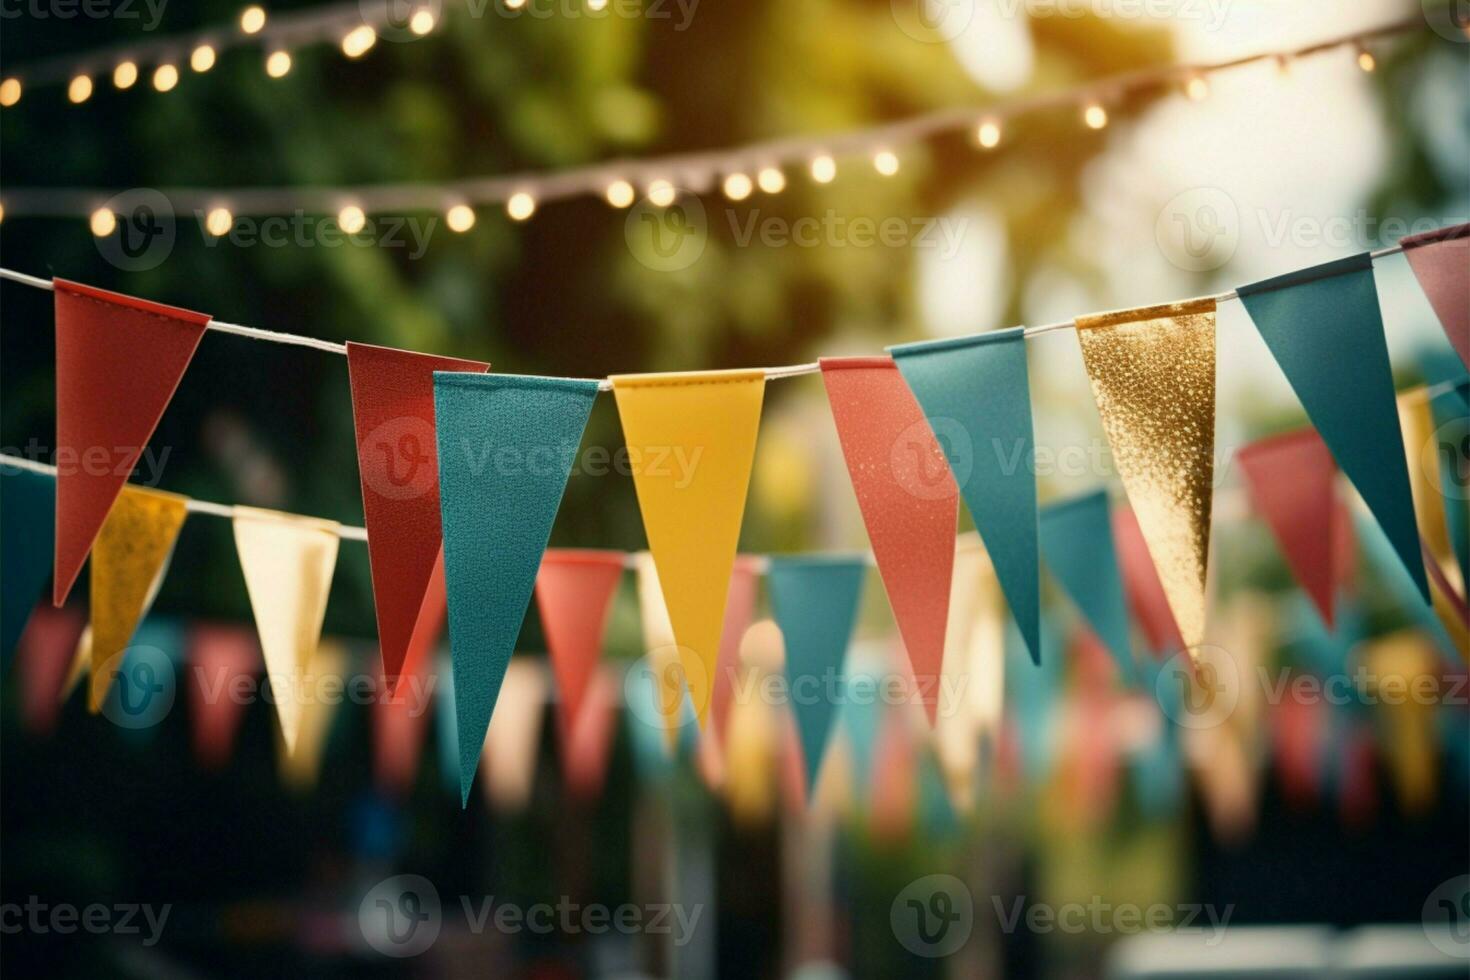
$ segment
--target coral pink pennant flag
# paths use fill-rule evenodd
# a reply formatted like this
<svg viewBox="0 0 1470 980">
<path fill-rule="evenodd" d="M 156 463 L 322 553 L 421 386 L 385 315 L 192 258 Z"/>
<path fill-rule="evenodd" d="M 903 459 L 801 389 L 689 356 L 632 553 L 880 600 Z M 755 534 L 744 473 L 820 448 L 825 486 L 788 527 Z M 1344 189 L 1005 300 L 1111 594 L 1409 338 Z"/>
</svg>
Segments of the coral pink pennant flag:
<svg viewBox="0 0 1470 980">
<path fill-rule="evenodd" d="M 936 717 L 958 522 L 959 491 L 942 450 L 919 405 L 890 357 L 822 358 L 820 365 L 844 455 L 880 573 L 932 725 Z"/>
<path fill-rule="evenodd" d="M 713 688 L 712 707 L 715 733 L 723 740 L 728 725 L 730 703 L 735 689 L 734 682 L 740 667 L 740 644 L 753 619 L 757 598 L 761 563 L 754 556 L 738 554 L 732 571 Z"/>
<path fill-rule="evenodd" d="M 1135 515 L 1128 506 L 1115 505 L 1112 512 L 1114 534 L 1129 604 L 1145 635 L 1150 649 L 1156 656 L 1162 657 L 1184 650 L 1182 635 L 1175 621 L 1162 585 Z"/>
<path fill-rule="evenodd" d="M 616 731 L 619 689 L 618 680 L 606 669 L 598 669 L 588 683 L 580 709 L 566 742 L 563 763 L 564 782 L 569 793 L 583 799 L 591 799 L 600 795 L 605 781 L 610 754 Z"/>
<path fill-rule="evenodd" d="M 1335 570 L 1335 531 L 1339 522 L 1335 488 L 1336 466 L 1328 447 L 1315 429 L 1307 428 L 1256 441 L 1237 452 L 1251 502 L 1267 521 L 1296 578 L 1313 601 L 1328 627 L 1334 623 L 1334 589 L 1340 577 Z"/>
<path fill-rule="evenodd" d="M 242 696 L 264 665 L 255 635 L 249 628 L 227 625 L 200 624 L 190 628 L 185 656 L 189 667 L 188 694 L 196 760 L 203 768 L 220 769 L 228 763 L 244 716 L 248 698 Z"/>
<path fill-rule="evenodd" d="M 55 278 L 55 296 L 57 463 L 55 561 L 52 603 L 63 604 L 113 504 L 147 444 L 176 389 L 210 320 L 209 316 Z"/>
<path fill-rule="evenodd" d="M 578 726 L 589 687 L 600 663 L 611 604 L 624 572 L 624 556 L 619 552 L 584 549 L 549 549 L 544 553 L 536 578 L 535 594 L 544 629 L 558 695 L 558 718 L 565 745 Z"/>
<path fill-rule="evenodd" d="M 42 606 L 34 611 L 17 645 L 16 668 L 20 681 L 22 723 L 32 734 L 45 735 L 53 731 L 66 693 L 68 675 L 78 654 L 78 642 L 85 626 L 85 618 L 73 609 L 55 609 Z"/>
<path fill-rule="evenodd" d="M 372 739 L 374 780 L 379 792 L 402 798 L 410 792 L 416 779 L 427 728 L 427 722 L 435 679 L 431 673 L 431 656 L 410 656 L 390 695 L 375 699 L 372 721 Z"/>
<path fill-rule="evenodd" d="M 441 549 L 442 533 L 439 503 L 439 473 L 434 408 L 434 371 L 485 373 L 489 364 L 348 342 L 347 357 L 371 573 L 384 671 L 390 682 L 410 671 L 409 654 L 421 655 L 433 647 L 443 622 L 445 606 Z M 414 636 L 422 624 L 425 635 Z"/>
<path fill-rule="evenodd" d="M 1470 224 L 1463 224 L 1401 239 L 1405 257 L 1436 314 L 1450 342 L 1466 366 L 1470 368 L 1470 288 L 1466 288 L 1470 274 Z"/>
</svg>

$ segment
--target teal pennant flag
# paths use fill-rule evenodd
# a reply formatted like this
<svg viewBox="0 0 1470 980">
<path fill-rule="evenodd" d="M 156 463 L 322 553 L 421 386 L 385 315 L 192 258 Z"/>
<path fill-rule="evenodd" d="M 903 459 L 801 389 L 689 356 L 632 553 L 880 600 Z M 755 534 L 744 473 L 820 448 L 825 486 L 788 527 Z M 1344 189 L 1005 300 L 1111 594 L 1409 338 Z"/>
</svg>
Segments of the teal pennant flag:
<svg viewBox="0 0 1470 980">
<path fill-rule="evenodd" d="M 1425 603 L 1430 597 L 1415 519 L 1388 353 L 1370 254 L 1361 254 L 1238 288 L 1239 297 L 1342 471 L 1351 479 L 1404 564 Z"/>
<path fill-rule="evenodd" d="M 42 588 L 52 571 L 54 550 L 55 477 L 10 466 L 0 466 L 0 546 L 3 550 L 3 562 L 0 566 L 0 662 L 8 663 Z"/>
<path fill-rule="evenodd" d="M 768 580 L 775 619 L 782 632 L 785 646 L 785 668 L 790 704 L 797 726 L 804 757 L 808 796 L 818 774 L 838 704 L 844 700 L 844 659 L 854 626 L 867 568 L 864 558 L 856 556 L 816 555 L 771 559 Z"/>
<path fill-rule="evenodd" d="M 923 410 L 945 454 L 996 571 L 997 578 L 1034 663 L 1040 663 L 1039 537 L 1034 459 L 1034 439 L 1023 327 L 966 337 L 901 345 L 887 348 Z"/>
<path fill-rule="evenodd" d="M 1048 567 L 1115 659 L 1125 683 L 1133 683 L 1135 676 L 1126 600 L 1112 530 L 1111 516 L 1107 492 L 1100 490 L 1043 507 L 1040 514 L 1041 547 Z"/>
<path fill-rule="evenodd" d="M 444 554 L 462 805 L 466 803 L 493 710 L 533 590 L 534 582 L 598 388 L 597 382 L 508 375 L 434 372 L 434 385 Z"/>
</svg>

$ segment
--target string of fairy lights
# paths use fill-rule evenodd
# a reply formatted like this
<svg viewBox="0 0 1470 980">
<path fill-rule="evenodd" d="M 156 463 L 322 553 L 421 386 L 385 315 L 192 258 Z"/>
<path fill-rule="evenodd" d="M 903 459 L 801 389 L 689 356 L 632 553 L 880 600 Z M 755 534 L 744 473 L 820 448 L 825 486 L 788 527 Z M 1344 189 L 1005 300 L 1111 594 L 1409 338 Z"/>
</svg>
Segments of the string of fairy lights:
<svg viewBox="0 0 1470 980">
<path fill-rule="evenodd" d="M 237 217 L 294 214 L 333 216 L 340 230 L 350 236 L 365 230 L 370 214 L 441 213 L 449 230 L 461 234 L 474 228 L 481 209 L 497 205 L 512 222 L 527 222 L 545 202 L 584 196 L 599 197 L 616 210 L 630 208 L 641 198 L 656 208 L 670 208 L 682 195 L 720 193 L 731 202 L 780 193 L 801 173 L 818 185 L 828 184 L 854 163 L 886 178 L 900 173 L 904 148 L 942 133 L 967 132 L 981 152 L 994 151 L 1005 143 L 1008 124 L 1021 116 L 1048 111 L 1071 111 L 1086 130 L 1099 131 L 1110 125 L 1112 109 L 1131 96 L 1175 91 L 1194 103 L 1209 98 L 1211 76 L 1248 65 L 1273 62 L 1285 74 L 1296 60 L 1347 48 L 1361 72 L 1374 72 L 1378 63 L 1372 47 L 1378 40 L 1424 28 L 1422 20 L 1405 20 L 1287 50 L 1270 51 L 1221 62 L 1162 66 L 1103 78 L 1069 89 L 988 107 L 943 109 L 863 129 L 823 136 L 786 138 L 717 150 L 612 161 L 557 171 L 474 177 L 451 182 L 343 187 L 216 188 L 158 188 L 175 212 L 199 215 L 205 233 L 220 238 L 235 229 Z M 0 217 L 85 217 L 94 236 L 105 239 L 119 229 L 118 191 L 83 188 L 10 188 L 0 191 Z M 340 18 L 333 23 L 348 57 L 361 56 L 378 36 L 353 3 L 357 26 L 345 30 Z M 247 37 L 268 32 L 265 10 L 252 6 L 242 13 L 238 30 Z M 424 18 L 408 17 L 410 28 L 427 35 L 437 23 L 434 8 L 424 6 Z M 189 56 L 194 70 L 208 70 L 216 54 L 213 47 L 193 64 L 203 45 Z M 0 105 L 14 105 L 19 98 L 20 81 L 8 77 L 2 85 L 16 84 L 12 94 L 0 89 Z M 178 69 L 159 86 L 157 75 L 169 62 L 154 68 L 155 88 L 173 89 Z M 313 18 L 314 30 L 333 37 L 323 13 Z"/>
</svg>

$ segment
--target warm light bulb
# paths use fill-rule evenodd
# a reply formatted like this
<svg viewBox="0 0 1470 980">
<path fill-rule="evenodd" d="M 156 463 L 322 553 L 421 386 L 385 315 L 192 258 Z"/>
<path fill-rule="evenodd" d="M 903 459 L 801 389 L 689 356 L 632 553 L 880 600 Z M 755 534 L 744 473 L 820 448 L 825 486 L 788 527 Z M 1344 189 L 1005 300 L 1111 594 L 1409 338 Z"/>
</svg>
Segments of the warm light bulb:
<svg viewBox="0 0 1470 980">
<path fill-rule="evenodd" d="M 99 208 L 91 214 L 89 221 L 90 231 L 97 237 L 107 237 L 115 231 L 117 224 L 116 217 L 113 212 L 105 208 Z"/>
<path fill-rule="evenodd" d="M 241 13 L 239 22 L 241 31 L 248 35 L 256 34 L 264 28 L 267 16 L 265 11 L 260 5 L 252 5 L 245 8 Z"/>
<path fill-rule="evenodd" d="M 230 232 L 234 224 L 234 217 L 228 209 L 223 207 L 216 207 L 208 212 L 205 219 L 205 229 L 211 236 L 222 237 Z"/>
<path fill-rule="evenodd" d="M 216 51 L 210 44 L 200 44 L 193 49 L 190 56 L 190 65 L 193 70 L 198 73 L 206 72 L 212 68 L 216 61 Z"/>
<path fill-rule="evenodd" d="M 114 69 L 112 76 L 113 85 L 120 90 L 126 90 L 136 83 L 139 74 L 137 65 L 131 61 L 125 61 L 118 64 Z"/>
<path fill-rule="evenodd" d="M 980 147 L 987 149 L 992 149 L 999 145 L 1001 138 L 1001 126 L 997 120 L 983 120 L 977 129 L 977 137 Z"/>
<path fill-rule="evenodd" d="M 832 157 L 824 154 L 813 159 L 810 166 L 810 172 L 813 180 L 822 185 L 830 182 L 836 177 L 836 163 Z"/>
<path fill-rule="evenodd" d="M 86 75 L 78 75 L 72 78 L 68 86 L 68 99 L 75 104 L 83 103 L 89 99 L 93 92 L 93 83 L 90 77 Z"/>
<path fill-rule="evenodd" d="M 505 0 L 506 8 L 512 10 L 518 10 L 525 6 L 526 0 Z"/>
<path fill-rule="evenodd" d="M 616 208 L 626 208 L 632 204 L 636 196 L 634 188 L 628 181 L 619 179 L 609 184 L 605 191 L 605 198 L 610 205 Z"/>
<path fill-rule="evenodd" d="M 427 8 L 421 8 L 413 13 L 409 22 L 410 31 L 417 36 L 424 36 L 432 32 L 436 24 L 435 12 Z"/>
<path fill-rule="evenodd" d="M 1360 49 L 1357 58 L 1358 66 L 1365 72 L 1373 72 L 1376 68 L 1377 64 L 1374 55 L 1366 49 Z"/>
<path fill-rule="evenodd" d="M 271 78 L 283 78 L 291 69 L 293 63 L 290 55 L 287 51 L 278 50 L 269 55 L 265 64 L 265 70 Z"/>
<path fill-rule="evenodd" d="M 169 63 L 164 63 L 155 69 L 152 80 L 156 90 L 160 92 L 168 92 L 176 86 L 179 80 L 179 73 L 177 67 Z"/>
<path fill-rule="evenodd" d="M 761 190 L 767 193 L 773 194 L 781 192 L 786 187 L 786 180 L 782 171 L 776 167 L 765 167 L 760 170 L 757 176 L 757 183 Z"/>
<path fill-rule="evenodd" d="M 1083 116 L 1085 124 L 1092 130 L 1101 130 L 1108 124 L 1108 115 L 1106 110 L 1101 104 L 1092 103 L 1085 108 Z"/>
<path fill-rule="evenodd" d="M 532 195 L 523 191 L 512 194 L 506 203 L 506 212 L 511 219 L 517 221 L 525 221 L 533 215 L 536 209 L 536 202 Z"/>
<path fill-rule="evenodd" d="M 746 174 L 737 172 L 726 175 L 722 186 L 723 192 L 727 198 L 733 201 L 743 200 L 749 196 L 752 191 L 752 181 Z"/>
<path fill-rule="evenodd" d="M 341 49 L 344 55 L 354 59 L 360 57 L 373 47 L 376 41 L 376 34 L 373 28 L 367 25 L 360 25 L 346 34 L 341 41 Z"/>
<path fill-rule="evenodd" d="M 587 6 L 590 11 L 598 12 L 606 8 L 608 0 L 587 0 Z"/>
<path fill-rule="evenodd" d="M 459 233 L 467 232 L 474 226 L 476 219 L 475 211 L 469 206 L 464 204 L 457 204 L 450 207 L 446 213 L 446 223 L 450 230 Z"/>
<path fill-rule="evenodd" d="M 356 234 L 364 229 L 366 222 L 366 216 L 363 210 L 357 205 L 349 205 L 342 208 L 338 214 L 337 221 L 339 228 L 349 235 Z"/>
<path fill-rule="evenodd" d="M 891 176 L 897 173 L 899 169 L 899 160 L 896 154 L 889 150 L 885 149 L 877 152 L 873 158 L 873 164 L 878 173 L 884 176 Z"/>
<path fill-rule="evenodd" d="M 1192 101 L 1197 102 L 1202 101 L 1209 95 L 1209 87 L 1205 77 L 1196 75 L 1190 78 L 1186 84 L 1185 89 L 1186 96 Z"/>
<path fill-rule="evenodd" d="M 650 202 L 659 207 L 666 207 L 672 204 L 677 196 L 677 192 L 670 180 L 658 179 L 651 182 L 647 190 L 647 195 Z"/>
<path fill-rule="evenodd" d="M 0 84 L 0 106 L 11 107 L 19 102 L 22 92 L 22 85 L 18 78 L 5 78 Z"/>
</svg>

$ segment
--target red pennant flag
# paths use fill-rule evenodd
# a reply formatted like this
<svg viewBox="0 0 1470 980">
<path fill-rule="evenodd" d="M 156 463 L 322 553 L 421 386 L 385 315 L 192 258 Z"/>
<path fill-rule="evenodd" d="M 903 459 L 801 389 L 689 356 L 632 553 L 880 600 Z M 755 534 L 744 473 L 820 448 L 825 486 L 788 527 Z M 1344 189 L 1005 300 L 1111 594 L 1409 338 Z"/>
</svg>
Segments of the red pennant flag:
<svg viewBox="0 0 1470 980">
<path fill-rule="evenodd" d="M 558 714 L 562 736 L 569 742 L 581 718 L 583 702 L 602 655 L 604 636 L 613 598 L 623 574 L 624 558 L 620 552 L 574 549 L 549 549 L 544 553 L 537 576 L 535 591 L 559 696 Z"/>
<path fill-rule="evenodd" d="M 1308 428 L 1257 441 L 1237 452 L 1251 502 L 1267 521 L 1297 580 L 1307 592 L 1330 629 L 1334 620 L 1334 591 L 1340 575 L 1336 574 L 1334 534 L 1339 517 L 1335 490 L 1336 464 L 1322 437 L 1313 429 Z"/>
<path fill-rule="evenodd" d="M 1114 536 L 1130 606 L 1144 633 L 1151 651 L 1161 657 L 1184 649 L 1184 643 L 1136 518 L 1130 507 L 1114 505 L 1112 512 Z"/>
<path fill-rule="evenodd" d="M 566 743 L 563 765 L 565 785 L 570 794 L 584 799 L 591 799 L 600 795 L 605 780 L 610 753 L 616 733 L 619 686 L 617 679 L 605 668 L 596 672 L 587 686 L 581 709 Z"/>
<path fill-rule="evenodd" d="M 1430 302 L 1450 342 L 1466 366 L 1470 368 L 1470 291 L 1467 287 L 1467 280 L 1470 276 L 1470 224 L 1463 224 L 1401 239 L 1404 253 L 1420 285 Z"/>
<path fill-rule="evenodd" d="M 168 405 L 210 320 L 209 316 L 55 278 L 57 459 L 55 567 L 52 602 L 59 607 L 64 602 L 106 517 Z"/>
<path fill-rule="evenodd" d="M 85 626 L 85 619 L 74 609 L 49 609 L 42 607 L 34 611 L 18 643 L 16 653 L 16 669 L 20 679 L 22 720 L 27 730 L 38 735 L 46 735 L 53 731 L 59 714 L 69 672 L 78 652 L 77 645 Z"/>
<path fill-rule="evenodd" d="M 1328 719 L 1324 704 L 1320 701 L 1288 696 L 1273 708 L 1271 715 L 1276 770 L 1282 793 L 1287 802 L 1296 809 L 1304 810 L 1317 800 L 1320 793 L 1321 771 L 1325 758 Z"/>
<path fill-rule="evenodd" d="M 752 621 L 756 604 L 761 563 L 752 555 L 737 555 L 730 581 L 712 696 L 712 707 L 715 732 L 723 743 L 729 720 L 729 709 L 734 690 L 734 682 L 740 667 L 740 644 Z"/>
<path fill-rule="evenodd" d="M 890 357 L 822 358 L 820 365 L 843 451 L 877 564 L 932 725 L 936 717 L 958 521 L 958 489 L 942 450 L 924 414 Z"/>
<path fill-rule="evenodd" d="M 435 619 L 442 624 L 444 610 L 437 450 L 434 418 L 433 373 L 437 371 L 484 373 L 489 364 L 348 342 L 347 355 L 372 582 L 384 672 L 391 682 L 411 669 L 410 650 L 420 655 L 434 645 L 439 627 L 428 628 Z M 414 633 L 425 616 L 430 617 L 422 636 Z"/>
<path fill-rule="evenodd" d="M 411 654 L 395 690 L 375 700 L 372 716 L 372 741 L 375 784 L 381 793 L 400 797 L 409 794 L 416 778 L 426 732 L 432 692 L 430 666 L 432 657 Z"/>
<path fill-rule="evenodd" d="M 192 681 L 188 686 L 196 759 L 203 768 L 221 769 L 229 762 L 248 701 L 242 694 L 242 678 L 253 680 L 264 664 L 254 632 L 247 628 L 225 625 L 199 625 L 190 629 L 186 654 Z"/>
</svg>

